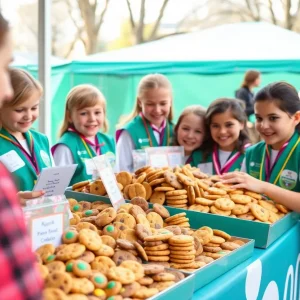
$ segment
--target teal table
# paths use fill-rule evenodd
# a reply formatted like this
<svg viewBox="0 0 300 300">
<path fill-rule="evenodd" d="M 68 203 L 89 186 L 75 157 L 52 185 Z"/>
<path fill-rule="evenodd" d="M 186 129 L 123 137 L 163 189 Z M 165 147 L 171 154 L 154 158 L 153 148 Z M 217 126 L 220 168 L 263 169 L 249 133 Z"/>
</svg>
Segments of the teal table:
<svg viewBox="0 0 300 300">
<path fill-rule="evenodd" d="M 285 300 L 300 300 L 300 222 L 293 227 L 267 249 L 255 249 L 252 257 L 246 261 L 204 287 L 194 293 L 192 300 Z"/>
</svg>

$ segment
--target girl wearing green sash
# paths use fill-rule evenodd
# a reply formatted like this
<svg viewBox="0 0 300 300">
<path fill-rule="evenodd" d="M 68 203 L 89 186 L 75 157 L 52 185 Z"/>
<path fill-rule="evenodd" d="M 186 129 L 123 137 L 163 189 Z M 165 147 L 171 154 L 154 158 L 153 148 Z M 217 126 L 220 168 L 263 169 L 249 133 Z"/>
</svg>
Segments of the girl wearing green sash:
<svg viewBox="0 0 300 300">
<path fill-rule="evenodd" d="M 240 170 L 244 157 L 246 148 L 250 145 L 247 128 L 247 117 L 244 111 L 244 104 L 238 99 L 220 98 L 211 103 L 206 112 L 207 139 L 203 144 L 199 153 L 198 162 L 198 166 L 202 172 L 209 174 L 215 174 L 220 175 L 224 173 L 236 170 Z"/>
<path fill-rule="evenodd" d="M 9 72 L 14 94 L 12 101 L 6 102 L 0 111 L 0 121 L 1 125 L 0 134 L 0 160 L 12 174 L 16 181 L 18 188 L 22 191 L 26 190 L 31 191 L 33 188 L 41 169 L 52 166 L 48 137 L 31 129 L 30 128 L 39 115 L 39 105 L 43 90 L 41 86 L 30 74 L 23 70 L 19 69 L 13 69 Z M 30 198 L 35 196 L 29 193 Z"/>
<path fill-rule="evenodd" d="M 97 176 L 95 167 L 92 158 L 98 155 L 105 154 L 113 167 L 115 163 L 115 144 L 112 137 L 104 133 L 108 128 L 108 122 L 106 118 L 106 101 L 103 94 L 95 87 L 91 85 L 78 85 L 71 90 L 67 97 L 64 122 L 60 131 L 60 139 L 57 144 L 52 147 L 53 158 L 56 164 L 61 166 L 76 163 L 78 166 L 72 179 L 71 184 L 86 180 L 92 179 L 93 175 Z"/>
<path fill-rule="evenodd" d="M 172 142 L 173 132 L 173 127 L 172 123 L 173 115 L 173 110 L 172 89 L 171 84 L 167 78 L 160 74 L 151 74 L 142 78 L 138 86 L 137 97 L 134 109 L 130 116 L 125 121 L 121 123 L 120 128 L 116 133 L 117 149 L 117 169 L 120 171 L 127 171 L 132 172 L 134 167 L 133 158 L 133 150 L 141 150 L 148 147 L 170 146 Z"/>
<path fill-rule="evenodd" d="M 300 192 L 300 180 L 299 176 L 300 168 L 300 137 L 299 133 L 300 113 L 300 101 L 297 90 L 289 84 L 284 82 L 275 82 L 267 86 L 258 92 L 255 98 L 255 102 L 256 128 L 264 141 L 253 146 L 247 150 L 245 162 L 245 170 L 249 175 L 242 173 L 229 174 L 223 177 L 229 183 L 237 183 L 237 187 L 243 187 L 261 193 L 265 194 L 273 200 L 286 205 L 291 208 L 296 208 L 290 199 L 281 199 L 279 196 L 285 195 L 295 199 L 294 193 L 288 193 L 277 188 L 275 186 L 291 191 Z"/>
<path fill-rule="evenodd" d="M 184 109 L 179 118 L 174 130 L 174 146 L 184 146 L 185 163 L 195 167 L 199 164 L 199 149 L 201 146 L 205 137 L 205 116 L 206 110 L 202 106 L 198 105 L 192 105 L 194 106 L 189 106 Z"/>
</svg>

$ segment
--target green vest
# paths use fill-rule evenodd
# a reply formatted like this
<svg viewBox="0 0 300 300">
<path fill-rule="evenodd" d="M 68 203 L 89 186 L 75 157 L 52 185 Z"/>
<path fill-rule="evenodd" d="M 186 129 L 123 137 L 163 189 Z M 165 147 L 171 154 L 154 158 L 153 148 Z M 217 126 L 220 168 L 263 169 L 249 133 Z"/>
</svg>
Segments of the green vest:
<svg viewBox="0 0 300 300">
<path fill-rule="evenodd" d="M 196 150 L 192 152 L 192 154 L 185 163 L 187 164 L 188 163 L 193 167 L 197 167 L 201 162 L 202 158 L 202 154 L 200 150 Z"/>
<path fill-rule="evenodd" d="M 299 133 L 295 132 L 286 148 L 284 149 L 274 167 L 272 170 L 270 177 L 269 182 L 288 190 L 300 192 L 300 183 L 299 179 L 300 163 L 300 144 L 299 142 L 295 148 L 295 146 L 299 138 Z M 246 167 L 247 173 L 256 178 L 261 180 L 266 181 L 266 172 L 265 174 L 266 166 L 266 158 L 265 160 L 266 145 L 264 141 L 263 141 L 247 149 L 246 154 Z M 285 162 L 294 147 L 294 150 L 288 161 L 282 171 L 281 170 Z M 271 153 L 270 145 L 269 147 L 269 152 Z"/>
<path fill-rule="evenodd" d="M 19 147 L 2 137 L 0 137 L 0 162 L 1 160 L 11 172 L 15 180 L 18 190 L 23 191 L 30 191 L 32 190 L 37 179 L 37 175 L 36 171 L 31 162 L 28 158 Z M 30 130 L 24 134 L 26 140 L 29 147 L 30 143 L 30 135 L 33 141 L 34 147 L 34 152 L 39 172 L 44 168 L 51 167 L 52 163 L 51 164 L 50 148 L 48 138 L 44 135 L 40 133 L 33 130 Z M 11 135 L 3 128 L 0 130 L 0 134 L 5 136 L 15 141 Z M 10 157 L 15 163 L 15 165 L 8 163 Z M 9 165 L 6 165 L 7 162 Z"/>
<path fill-rule="evenodd" d="M 58 144 L 63 144 L 69 148 L 73 156 L 74 163 L 78 165 L 70 183 L 72 185 L 78 182 L 87 180 L 92 179 L 92 174 L 87 174 L 86 166 L 85 161 L 91 159 L 91 158 L 84 145 L 80 137 L 77 133 L 68 131 L 69 132 L 65 132 L 59 140 L 57 144 L 53 146 L 52 151 L 53 152 Z M 99 144 L 104 144 L 101 147 L 101 154 L 106 154 L 108 159 L 113 167 L 115 163 L 115 144 L 114 140 L 111 136 L 98 132 L 97 136 Z M 86 144 L 89 150 L 93 157 L 97 156 L 93 148 L 87 143 Z"/>
<path fill-rule="evenodd" d="M 200 170 L 204 172 L 205 173 L 212 173 L 210 174 L 215 175 L 217 174 L 213 162 L 212 153 L 209 154 L 206 160 L 204 160 L 202 151 L 198 150 L 197 150 L 195 154 L 197 165 L 196 166 L 200 168 Z M 237 159 L 230 167 L 227 171 L 228 172 L 239 171 L 241 168 L 245 155 L 245 153 L 243 154 L 241 154 Z M 231 154 L 229 158 L 230 158 L 237 152 L 235 149 Z M 210 170 L 210 172 L 207 171 Z"/>
<path fill-rule="evenodd" d="M 150 143 L 142 118 L 138 115 L 131 121 L 122 128 L 122 130 L 127 130 L 130 135 L 133 141 L 136 150 L 143 149 L 149 147 L 150 147 Z M 162 146 L 171 146 L 172 144 L 173 130 L 173 125 L 172 123 L 168 121 L 166 125 L 164 137 Z M 153 147 L 158 147 L 160 146 L 157 142 L 150 124 L 148 121 L 146 121 L 148 130 L 152 143 Z"/>
</svg>

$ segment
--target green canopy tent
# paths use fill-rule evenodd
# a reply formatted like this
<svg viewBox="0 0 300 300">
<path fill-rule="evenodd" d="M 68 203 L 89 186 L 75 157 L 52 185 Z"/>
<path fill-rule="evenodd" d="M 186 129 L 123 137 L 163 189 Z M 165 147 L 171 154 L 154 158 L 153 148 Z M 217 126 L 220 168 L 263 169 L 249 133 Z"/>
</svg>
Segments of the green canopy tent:
<svg viewBox="0 0 300 300">
<path fill-rule="evenodd" d="M 91 55 L 79 61 L 53 63 L 52 68 L 52 141 L 57 141 L 57 133 L 64 115 L 65 99 L 70 88 L 78 84 L 87 83 L 94 84 L 102 90 L 108 102 L 108 118 L 110 122 L 110 133 L 114 135 L 115 127 L 121 115 L 128 114 L 131 110 L 136 97 L 136 88 L 140 78 L 146 74 L 156 72 L 166 74 L 172 83 L 174 92 L 174 100 L 175 114 L 177 118 L 183 108 L 192 104 L 200 104 L 206 107 L 213 100 L 220 97 L 233 97 L 235 91 L 241 83 L 245 71 L 249 69 L 256 69 L 263 72 L 262 85 L 278 80 L 285 80 L 300 89 L 300 34 L 266 23 L 253 22 L 224 25 L 196 32 L 174 36 L 124 49 Z M 21 66 L 36 75 L 37 67 L 34 63 Z"/>
<path fill-rule="evenodd" d="M 300 89 L 300 35 L 277 26 L 261 22 L 249 22 L 224 25 L 196 32 L 169 37 L 159 40 L 123 49 L 91 55 L 82 60 L 72 62 L 72 69 L 74 85 L 88 82 L 96 85 L 102 90 L 107 99 L 108 105 L 108 117 L 111 125 L 110 133 L 114 132 L 116 123 L 121 115 L 127 114 L 131 111 L 136 95 L 136 87 L 141 77 L 146 74 L 156 72 L 166 74 L 173 84 L 174 96 L 175 116 L 178 117 L 183 108 L 192 104 L 200 104 L 206 107 L 213 100 L 219 97 L 234 97 L 234 92 L 240 85 L 245 71 L 249 69 L 256 69 L 264 73 L 262 77 L 262 85 L 278 80 L 286 80 Z"/>
</svg>

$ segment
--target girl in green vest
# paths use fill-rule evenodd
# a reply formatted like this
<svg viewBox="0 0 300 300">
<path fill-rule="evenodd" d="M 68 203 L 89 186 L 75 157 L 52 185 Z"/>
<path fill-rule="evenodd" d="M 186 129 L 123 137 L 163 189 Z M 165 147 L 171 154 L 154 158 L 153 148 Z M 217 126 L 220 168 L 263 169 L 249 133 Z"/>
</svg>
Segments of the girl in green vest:
<svg viewBox="0 0 300 300">
<path fill-rule="evenodd" d="M 106 101 L 103 94 L 94 86 L 85 84 L 74 87 L 67 96 L 64 121 L 60 131 L 60 138 L 57 144 L 52 147 L 53 157 L 56 165 L 60 166 L 72 164 L 79 164 L 71 181 L 71 184 L 90 179 L 96 174 L 95 166 L 91 158 L 105 153 L 112 166 L 114 166 L 115 160 L 115 146 L 114 139 L 105 133 L 108 129 L 108 122 L 106 118 Z"/>
<path fill-rule="evenodd" d="M 24 190 L 31 191 L 33 188 L 38 175 L 42 168 L 51 167 L 52 165 L 48 138 L 44 135 L 40 133 L 30 129 L 32 125 L 37 119 L 39 115 L 39 105 L 43 90 L 40 84 L 30 74 L 23 70 L 19 69 L 12 69 L 10 72 L 10 77 L 14 93 L 13 100 L 5 102 L 0 111 L 0 121 L 1 125 L 0 134 L 0 160 L 14 176 L 19 190 L 24 191 Z M 34 197 L 36 193 L 33 194 L 29 193 L 29 198 Z"/>
<path fill-rule="evenodd" d="M 172 142 L 173 132 L 173 127 L 172 123 L 173 115 L 173 108 L 172 89 L 171 84 L 167 78 L 160 74 L 151 74 L 142 78 L 138 86 L 137 93 L 137 97 L 134 109 L 130 116 L 120 125 L 120 129 L 116 131 L 117 149 L 117 170 L 133 172 L 133 150 L 140 150 L 149 147 L 170 146 Z"/>
<path fill-rule="evenodd" d="M 247 128 L 247 117 L 244 111 L 244 104 L 238 99 L 220 98 L 211 103 L 206 112 L 207 140 L 203 144 L 198 159 L 198 166 L 202 172 L 209 174 L 215 174 L 220 175 L 224 173 L 236 170 L 240 170 L 244 157 L 246 148 L 250 146 Z"/>
<path fill-rule="evenodd" d="M 276 195 L 274 191 L 278 191 L 275 185 L 288 190 L 293 191 L 300 192 L 300 137 L 299 133 L 300 127 L 300 100 L 297 90 L 292 86 L 285 82 L 275 82 L 265 87 L 256 94 L 254 107 L 256 119 L 256 129 L 260 134 L 263 141 L 251 147 L 247 151 L 243 170 L 251 176 L 246 176 L 244 173 L 236 173 L 224 176 L 228 183 L 238 182 L 238 186 L 243 185 L 243 187 L 263 193 L 275 200 L 280 199 L 272 196 Z M 252 177 L 260 180 L 252 180 Z M 254 181 L 257 187 L 253 186 Z M 273 185 L 266 184 L 266 182 L 270 183 Z"/>
<path fill-rule="evenodd" d="M 205 136 L 205 116 L 206 110 L 202 106 L 198 105 L 193 105 L 185 108 L 181 114 L 176 125 L 174 129 L 174 146 L 184 146 L 185 163 L 197 167 L 200 162 L 199 157 L 200 152 L 199 148 L 200 148 L 204 140 Z"/>
</svg>

